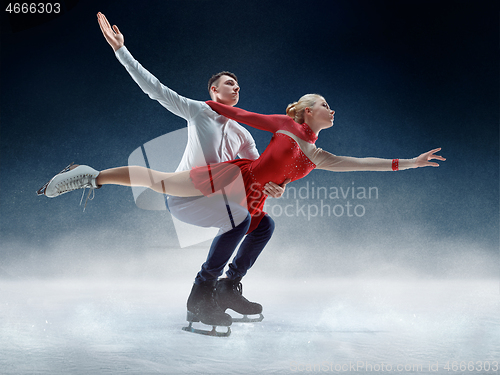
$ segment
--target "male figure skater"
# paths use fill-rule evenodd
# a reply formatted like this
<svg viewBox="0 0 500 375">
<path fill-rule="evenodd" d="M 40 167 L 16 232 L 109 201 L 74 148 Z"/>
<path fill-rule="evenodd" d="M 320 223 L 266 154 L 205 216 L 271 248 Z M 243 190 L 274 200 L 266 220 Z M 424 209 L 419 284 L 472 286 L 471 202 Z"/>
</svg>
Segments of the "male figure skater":
<svg viewBox="0 0 500 375">
<path fill-rule="evenodd" d="M 213 241 L 207 258 L 196 277 L 187 303 L 188 321 L 193 322 L 200 321 L 205 324 L 215 326 L 231 326 L 232 317 L 224 312 L 228 308 L 244 315 L 262 314 L 262 305 L 250 302 L 242 295 L 241 279 L 253 264 L 273 234 L 275 222 L 267 215 L 263 218 L 257 228 L 247 235 L 240 247 L 227 272 L 227 278 L 218 280 L 235 249 L 250 228 L 251 218 L 246 208 L 237 205 L 231 207 L 231 220 L 228 220 L 228 212 L 225 207 L 221 209 L 219 200 L 193 198 L 168 197 L 169 210 L 177 218 L 188 223 L 205 227 L 220 227 L 219 235 Z M 192 100 L 181 96 L 164 85 L 136 61 L 124 45 L 124 38 L 115 24 L 112 28 L 103 13 L 97 13 L 98 21 L 104 36 L 115 52 L 116 56 L 143 91 L 171 112 L 185 119 L 188 123 L 188 142 L 177 171 L 189 170 L 194 167 L 236 159 L 237 156 L 254 160 L 259 156 L 254 140 L 248 131 L 239 124 L 216 113 L 204 102 Z M 229 72 L 222 72 L 213 76 L 209 81 L 208 89 L 212 100 L 233 106 L 238 102 L 240 89 L 236 76 Z M 270 181 L 266 186 L 265 194 L 277 198 L 283 194 L 287 181 L 281 186 Z M 199 333 L 205 332 L 191 329 Z"/>
</svg>

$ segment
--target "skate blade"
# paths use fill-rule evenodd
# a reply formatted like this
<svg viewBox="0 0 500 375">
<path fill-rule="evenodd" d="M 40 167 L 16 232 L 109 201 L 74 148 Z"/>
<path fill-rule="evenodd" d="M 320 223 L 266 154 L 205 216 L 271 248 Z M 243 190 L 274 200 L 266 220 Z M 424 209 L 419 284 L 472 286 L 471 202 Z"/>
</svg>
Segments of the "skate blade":
<svg viewBox="0 0 500 375">
<path fill-rule="evenodd" d="M 50 181 L 48 182 L 41 188 L 37 190 L 37 194 L 38 196 L 43 195 L 45 195 L 45 192 L 48 185 Z"/>
<path fill-rule="evenodd" d="M 234 318 L 232 319 L 233 323 L 246 323 L 261 322 L 264 318 L 265 317 L 261 314 L 259 314 L 259 317 L 251 318 L 250 319 L 247 315 L 243 315 L 243 317 L 239 318 Z"/>
<path fill-rule="evenodd" d="M 212 330 L 211 331 L 194 328 L 192 326 L 192 322 L 189 322 L 189 323 L 188 327 L 183 327 L 182 330 L 193 333 L 203 335 L 217 337 L 229 337 L 231 333 L 231 331 L 230 327 L 227 327 L 227 332 L 220 332 L 216 330 L 216 326 L 213 326 Z"/>
<path fill-rule="evenodd" d="M 37 195 L 45 195 L 45 192 L 47 187 L 52 180 L 51 178 L 45 185 L 44 185 L 39 189 L 37 191 Z M 62 173 L 69 171 L 71 166 L 74 165 L 74 162 L 73 162 L 66 167 L 60 172 L 56 175 L 56 176 Z"/>
</svg>

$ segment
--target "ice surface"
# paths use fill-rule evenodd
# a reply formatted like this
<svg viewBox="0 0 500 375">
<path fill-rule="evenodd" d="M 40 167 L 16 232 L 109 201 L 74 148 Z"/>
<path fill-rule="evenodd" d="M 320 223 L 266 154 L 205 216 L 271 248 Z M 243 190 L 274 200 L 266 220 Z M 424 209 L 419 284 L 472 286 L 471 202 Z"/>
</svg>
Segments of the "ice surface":
<svg viewBox="0 0 500 375">
<path fill-rule="evenodd" d="M 499 285 L 497 280 L 450 280 L 333 278 L 276 280 L 270 279 L 249 279 L 244 286 L 245 295 L 264 304 L 264 322 L 249 324 L 234 324 L 230 338 L 207 337 L 181 331 L 185 321 L 185 303 L 192 283 L 188 278 L 175 280 L 87 279 L 13 280 L 0 282 L 0 374 L 274 374 L 301 373 L 370 373 L 387 371 L 389 364 L 393 373 L 451 373 L 443 368 L 448 361 L 498 362 L 500 357 Z M 397 365 L 406 366 L 407 371 L 397 371 Z M 435 368 L 437 362 L 439 371 L 428 371 Z"/>
</svg>

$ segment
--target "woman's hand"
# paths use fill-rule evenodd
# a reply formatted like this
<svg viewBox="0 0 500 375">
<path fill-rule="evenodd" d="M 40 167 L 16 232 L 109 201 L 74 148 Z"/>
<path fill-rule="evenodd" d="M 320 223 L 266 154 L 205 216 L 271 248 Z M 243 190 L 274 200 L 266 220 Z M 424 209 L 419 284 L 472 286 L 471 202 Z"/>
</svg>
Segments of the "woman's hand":
<svg viewBox="0 0 500 375">
<path fill-rule="evenodd" d="M 437 148 L 422 154 L 415 159 L 415 168 L 422 167 L 432 166 L 433 167 L 439 167 L 439 164 L 435 162 L 430 162 L 430 160 L 437 159 L 435 160 L 445 161 L 446 159 L 439 155 L 435 154 L 441 150 L 441 148 Z"/>
</svg>

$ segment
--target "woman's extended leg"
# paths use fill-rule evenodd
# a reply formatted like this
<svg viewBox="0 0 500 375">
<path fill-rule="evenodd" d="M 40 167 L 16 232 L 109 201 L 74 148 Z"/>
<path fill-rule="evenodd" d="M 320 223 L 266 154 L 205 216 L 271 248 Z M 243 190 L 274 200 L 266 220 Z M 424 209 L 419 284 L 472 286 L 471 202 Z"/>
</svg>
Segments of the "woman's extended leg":
<svg viewBox="0 0 500 375">
<path fill-rule="evenodd" d="M 102 185 L 111 184 L 126 186 L 140 186 L 149 188 L 157 192 L 180 197 L 203 196 L 202 192 L 195 188 L 190 176 L 190 171 L 186 171 L 171 173 L 161 172 L 138 166 L 119 167 L 104 170 L 100 172 L 88 166 L 82 165 L 70 165 L 54 177 L 37 192 L 40 195 L 45 195 L 48 197 L 55 197 L 68 192 L 84 188 L 89 188 L 93 189 L 98 188 Z"/>
<path fill-rule="evenodd" d="M 96 179 L 96 184 L 101 185 L 112 184 L 126 186 L 140 186 L 149 188 L 157 192 L 174 196 L 183 197 L 199 196 L 203 195 L 199 190 L 195 188 L 190 177 L 190 171 L 184 171 L 171 173 L 161 172 L 138 166 L 130 166 L 126 167 L 120 167 L 103 170 L 99 174 Z"/>
</svg>

